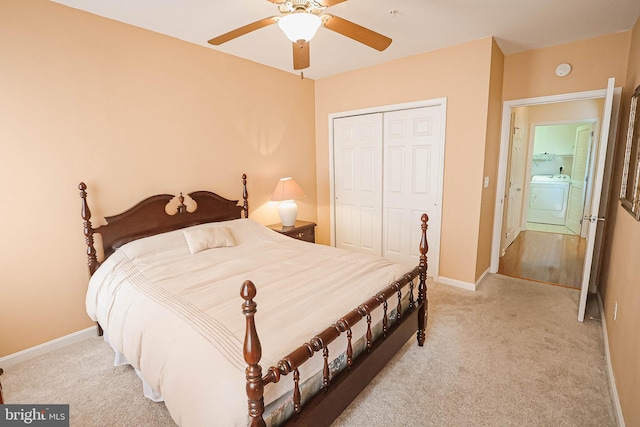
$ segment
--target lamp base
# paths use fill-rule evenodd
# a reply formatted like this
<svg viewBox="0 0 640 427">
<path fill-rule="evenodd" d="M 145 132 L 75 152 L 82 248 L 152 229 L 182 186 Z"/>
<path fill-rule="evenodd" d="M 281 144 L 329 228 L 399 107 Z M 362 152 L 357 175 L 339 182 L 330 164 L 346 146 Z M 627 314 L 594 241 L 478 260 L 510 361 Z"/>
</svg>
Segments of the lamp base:
<svg viewBox="0 0 640 427">
<path fill-rule="evenodd" d="M 292 200 L 284 200 L 279 205 L 279 213 L 282 225 L 285 226 L 293 226 L 295 223 L 297 215 L 297 207 L 296 203 Z"/>
</svg>

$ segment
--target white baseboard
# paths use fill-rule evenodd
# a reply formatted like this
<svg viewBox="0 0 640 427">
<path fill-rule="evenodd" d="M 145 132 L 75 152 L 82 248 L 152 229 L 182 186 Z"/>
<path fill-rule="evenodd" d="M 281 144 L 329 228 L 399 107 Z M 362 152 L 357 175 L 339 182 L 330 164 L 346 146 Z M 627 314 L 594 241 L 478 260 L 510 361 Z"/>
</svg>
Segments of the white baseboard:
<svg viewBox="0 0 640 427">
<path fill-rule="evenodd" d="M 481 275 L 478 279 L 475 284 L 475 288 L 477 289 L 478 284 L 490 273 L 490 269 L 488 267 Z"/>
<path fill-rule="evenodd" d="M 53 340 L 12 354 L 0 358 L 0 367 L 5 368 L 36 357 L 49 352 L 97 335 L 96 326 L 93 326 Z"/>
<path fill-rule="evenodd" d="M 614 375 L 612 367 L 608 336 L 603 303 L 599 292 L 596 293 L 599 306 L 601 321 L 602 325 L 605 356 L 609 378 L 609 383 L 614 405 L 617 424 L 620 427 L 625 427 L 625 423 L 620 402 Z"/>
<path fill-rule="evenodd" d="M 439 276 L 437 281 L 439 283 L 448 285 L 461 288 L 468 290 L 475 291 L 476 289 L 476 284 L 462 281 L 445 277 L 443 276 Z"/>
</svg>

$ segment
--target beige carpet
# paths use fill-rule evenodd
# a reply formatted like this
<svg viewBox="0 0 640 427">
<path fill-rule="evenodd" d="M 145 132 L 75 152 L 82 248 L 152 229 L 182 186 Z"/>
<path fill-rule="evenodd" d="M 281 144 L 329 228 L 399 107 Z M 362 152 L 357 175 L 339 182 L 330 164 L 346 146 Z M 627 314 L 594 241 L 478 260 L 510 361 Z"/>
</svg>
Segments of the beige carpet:
<svg viewBox="0 0 640 427">
<path fill-rule="evenodd" d="M 489 275 L 475 293 L 439 284 L 431 284 L 429 323 L 425 347 L 418 348 L 413 338 L 333 425 L 338 427 L 353 426 L 616 426 L 606 371 L 601 324 L 598 320 L 576 321 L 578 291 L 495 275 Z M 169 426 L 173 424 L 164 404 L 151 402 L 142 397 L 141 385 L 131 368 L 110 366 L 114 358 L 108 346 L 98 338 L 92 338 L 7 368 L 2 378 L 7 403 L 70 403 L 71 426 Z M 587 316 L 598 317 L 597 308 L 591 303 Z"/>
</svg>

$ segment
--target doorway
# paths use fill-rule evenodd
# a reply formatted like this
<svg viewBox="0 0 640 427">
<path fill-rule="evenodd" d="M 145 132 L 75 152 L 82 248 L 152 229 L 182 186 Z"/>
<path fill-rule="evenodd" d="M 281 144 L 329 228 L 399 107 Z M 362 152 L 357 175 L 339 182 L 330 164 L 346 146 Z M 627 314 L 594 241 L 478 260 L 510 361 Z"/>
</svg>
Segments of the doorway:
<svg viewBox="0 0 640 427">
<path fill-rule="evenodd" d="M 595 171 L 591 181 L 593 198 L 582 220 L 587 223 L 588 229 L 584 260 L 581 278 L 580 301 L 578 308 L 578 320 L 582 321 L 588 291 L 595 283 L 599 262 L 598 240 L 602 238 L 602 226 L 609 195 L 609 185 L 613 144 L 606 144 L 610 140 L 614 142 L 621 90 L 614 88 L 615 80 L 610 78 L 606 89 L 600 90 L 511 101 L 504 102 L 499 170 L 497 182 L 499 195 L 504 193 L 504 197 L 497 197 L 496 202 L 490 272 L 497 273 L 501 256 L 505 254 L 504 238 L 505 220 L 509 215 L 509 156 L 513 130 L 512 115 L 515 108 L 533 106 L 548 106 L 550 111 L 558 108 L 567 110 L 571 114 L 579 114 L 579 108 L 567 108 L 567 102 L 604 99 L 604 108 L 586 117 L 601 117 L 601 129 L 593 159 Z M 549 121 L 572 119 L 576 117 L 564 117 L 560 119 L 554 116 Z M 529 120 L 528 124 L 539 120 Z M 523 210 L 521 205 L 518 209 Z"/>
<path fill-rule="evenodd" d="M 594 169 L 591 157 L 599 128 L 598 124 L 604 105 L 604 99 L 594 99 L 535 105 L 514 108 L 511 117 L 512 135 L 508 169 L 510 194 L 514 194 L 513 183 L 517 183 L 516 194 L 521 195 L 522 200 L 509 196 L 505 202 L 505 210 L 509 213 L 505 221 L 506 227 L 498 273 L 510 276 L 543 282 L 580 290 L 586 239 L 586 227 L 583 235 L 581 226 L 585 208 L 585 200 L 590 199 L 588 191 Z"/>
</svg>

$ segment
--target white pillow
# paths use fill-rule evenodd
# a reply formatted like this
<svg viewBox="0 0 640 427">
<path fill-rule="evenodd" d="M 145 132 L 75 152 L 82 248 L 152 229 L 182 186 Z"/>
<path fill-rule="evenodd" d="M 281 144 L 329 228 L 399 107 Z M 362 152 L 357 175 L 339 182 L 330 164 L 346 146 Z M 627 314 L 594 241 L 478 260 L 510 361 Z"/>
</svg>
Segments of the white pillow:
<svg viewBox="0 0 640 427">
<path fill-rule="evenodd" d="M 235 242 L 228 229 L 226 226 L 209 226 L 207 227 L 192 228 L 183 231 L 185 237 L 190 251 L 193 255 L 194 254 L 210 248 L 227 247 L 235 246 Z"/>
</svg>

